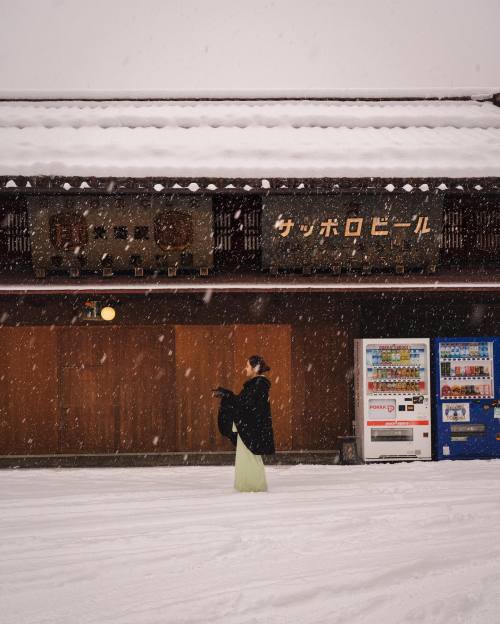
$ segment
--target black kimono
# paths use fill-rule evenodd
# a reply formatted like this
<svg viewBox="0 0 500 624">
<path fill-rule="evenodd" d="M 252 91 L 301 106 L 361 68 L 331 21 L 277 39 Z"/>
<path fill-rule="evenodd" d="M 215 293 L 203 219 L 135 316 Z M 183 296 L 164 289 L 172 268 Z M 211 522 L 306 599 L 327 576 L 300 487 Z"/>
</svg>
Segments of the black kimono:
<svg viewBox="0 0 500 624">
<path fill-rule="evenodd" d="M 241 392 L 237 396 L 229 391 L 224 391 L 224 395 L 221 401 L 218 418 L 219 433 L 229 438 L 236 446 L 237 434 L 232 432 L 232 423 L 234 422 L 241 438 L 248 449 L 255 455 L 273 454 L 275 450 L 269 399 L 269 391 L 271 383 L 265 376 L 256 376 L 245 383 Z"/>
</svg>

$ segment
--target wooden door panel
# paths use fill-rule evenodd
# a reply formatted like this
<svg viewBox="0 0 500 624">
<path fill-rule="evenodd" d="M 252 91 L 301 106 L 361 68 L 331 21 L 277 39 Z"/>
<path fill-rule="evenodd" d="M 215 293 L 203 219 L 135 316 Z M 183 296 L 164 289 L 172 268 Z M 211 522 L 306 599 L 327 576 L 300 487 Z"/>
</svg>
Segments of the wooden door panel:
<svg viewBox="0 0 500 624">
<path fill-rule="evenodd" d="M 119 338 L 119 327 L 64 327 L 59 330 L 58 348 L 60 379 L 59 393 L 60 407 L 60 443 L 61 453 L 113 453 L 116 449 L 116 426 L 119 389 L 115 382 L 116 367 L 118 363 L 116 348 Z"/>
<path fill-rule="evenodd" d="M 84 326 L 80 327 L 58 327 L 59 351 L 61 366 L 73 367 L 98 366 L 102 366 L 106 361 L 108 357 L 109 346 L 113 337 L 120 328 L 115 327 L 88 327 Z"/>
<path fill-rule="evenodd" d="M 103 386 L 100 367 L 88 367 L 84 368 L 64 368 L 60 369 L 61 379 L 61 452 L 66 453 L 109 453 L 115 451 L 115 410 L 113 405 L 108 399 L 107 388 Z"/>
<path fill-rule="evenodd" d="M 117 451 L 124 452 L 157 452 L 175 449 L 175 385 L 173 328 L 145 326 L 125 327 L 104 327 L 62 328 L 59 351 L 62 375 L 61 392 L 61 414 L 62 424 L 61 447 L 64 452 L 104 453 Z"/>
<path fill-rule="evenodd" d="M 56 338 L 55 333 L 48 327 L 1 327 L 0 332 L 0 454 L 40 454 L 57 452 L 58 437 L 57 433 L 58 411 L 57 393 Z"/>
<path fill-rule="evenodd" d="M 322 326 L 295 327 L 293 334 L 293 397 L 294 403 L 293 448 L 298 450 L 317 449 L 327 450 L 337 448 L 337 436 L 351 433 L 351 407 L 352 379 L 347 376 L 353 365 L 352 340 L 347 330 L 341 326 Z"/>
<path fill-rule="evenodd" d="M 217 430 L 217 418 L 218 400 L 212 398 L 212 389 L 220 385 L 230 388 L 233 371 L 233 328 L 224 326 L 175 326 L 176 357 L 177 436 L 177 450 L 202 451 L 229 450 L 233 448 L 230 442 L 221 436 Z"/>
<path fill-rule="evenodd" d="M 120 335 L 120 374 L 116 382 L 120 389 L 120 452 L 163 452 L 175 449 L 176 440 L 174 331 L 172 327 L 142 327 L 122 328 Z"/>
</svg>

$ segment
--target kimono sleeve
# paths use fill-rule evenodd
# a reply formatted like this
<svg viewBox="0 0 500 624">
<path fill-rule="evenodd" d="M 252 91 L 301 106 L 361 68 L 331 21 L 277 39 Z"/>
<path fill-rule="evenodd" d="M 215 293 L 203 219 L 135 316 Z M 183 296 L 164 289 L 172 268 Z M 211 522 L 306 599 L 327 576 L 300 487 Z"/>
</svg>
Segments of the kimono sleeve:
<svg viewBox="0 0 500 624">
<path fill-rule="evenodd" d="M 230 439 L 234 446 L 236 445 L 237 439 L 237 433 L 232 431 L 232 426 L 235 419 L 235 396 L 228 396 L 221 399 L 218 415 L 218 428 L 221 435 Z"/>
</svg>

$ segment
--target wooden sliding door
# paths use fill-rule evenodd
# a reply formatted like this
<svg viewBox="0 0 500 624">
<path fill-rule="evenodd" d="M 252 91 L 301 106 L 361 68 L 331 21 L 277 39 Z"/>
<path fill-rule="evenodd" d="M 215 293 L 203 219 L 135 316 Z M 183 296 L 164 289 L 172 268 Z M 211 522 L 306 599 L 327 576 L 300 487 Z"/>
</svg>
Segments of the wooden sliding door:
<svg viewBox="0 0 500 624">
<path fill-rule="evenodd" d="M 246 380 L 243 370 L 248 356 L 261 354 L 273 369 L 269 374 L 272 384 L 270 395 L 277 450 L 292 449 L 291 329 L 290 325 L 259 325 L 95 326 L 61 327 L 0 327 L 0 392 L 0 454 L 52 454 L 56 453 L 93 454 L 231 450 L 233 446 L 217 432 L 218 401 L 212 398 L 212 389 L 220 385 L 239 392 Z"/>
</svg>

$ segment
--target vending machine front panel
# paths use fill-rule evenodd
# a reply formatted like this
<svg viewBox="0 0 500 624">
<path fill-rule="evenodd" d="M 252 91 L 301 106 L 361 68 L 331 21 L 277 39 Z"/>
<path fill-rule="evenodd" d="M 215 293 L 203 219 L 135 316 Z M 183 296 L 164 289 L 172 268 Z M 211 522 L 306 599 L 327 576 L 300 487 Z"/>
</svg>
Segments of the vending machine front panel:
<svg viewBox="0 0 500 624">
<path fill-rule="evenodd" d="M 439 338 L 434 341 L 435 351 L 434 355 L 436 384 L 435 397 L 435 430 L 434 441 L 435 455 L 437 459 L 472 459 L 500 457 L 500 446 L 498 442 L 500 431 L 500 418 L 496 416 L 499 403 L 500 341 L 498 337 L 462 337 L 460 338 Z"/>
<path fill-rule="evenodd" d="M 356 342 L 355 370 L 356 374 L 356 422 L 359 454 L 365 462 L 431 459 L 429 377 L 429 339 L 361 339 Z"/>
</svg>

